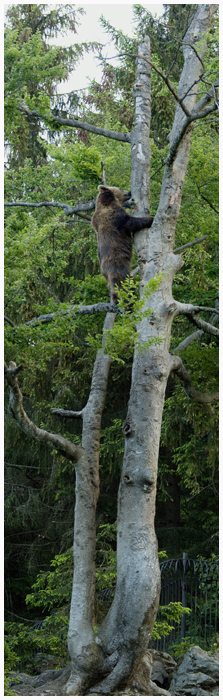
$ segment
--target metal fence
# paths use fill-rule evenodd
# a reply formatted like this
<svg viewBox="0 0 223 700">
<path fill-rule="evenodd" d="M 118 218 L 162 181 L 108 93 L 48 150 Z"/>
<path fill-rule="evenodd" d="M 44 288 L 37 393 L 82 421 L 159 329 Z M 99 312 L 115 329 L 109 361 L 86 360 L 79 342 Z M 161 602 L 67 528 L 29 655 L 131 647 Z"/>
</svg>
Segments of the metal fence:
<svg viewBox="0 0 223 700">
<path fill-rule="evenodd" d="M 172 559 L 161 563 L 161 585 L 160 606 L 166 605 L 171 602 L 181 602 L 183 607 L 187 607 L 191 609 L 190 615 L 186 614 L 182 615 L 181 624 L 170 621 L 174 628 L 169 635 L 153 642 L 152 646 L 161 651 L 170 651 L 173 644 L 180 643 L 187 637 L 191 643 L 201 646 L 199 647 L 209 650 L 216 640 L 218 629 L 218 608 L 219 576 L 218 561 L 214 560 L 210 562 L 202 559 L 190 559 L 186 553 L 183 553 L 182 559 Z M 158 610 L 157 621 L 162 621 L 162 611 Z"/>
</svg>

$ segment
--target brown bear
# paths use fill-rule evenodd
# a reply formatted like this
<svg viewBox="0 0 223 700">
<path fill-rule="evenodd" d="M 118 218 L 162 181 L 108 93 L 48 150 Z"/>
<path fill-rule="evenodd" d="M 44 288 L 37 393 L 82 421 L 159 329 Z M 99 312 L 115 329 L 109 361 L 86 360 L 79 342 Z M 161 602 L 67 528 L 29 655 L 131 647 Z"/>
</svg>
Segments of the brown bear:
<svg viewBox="0 0 223 700">
<path fill-rule="evenodd" d="M 111 300 L 116 304 L 118 300 L 118 295 L 114 285 L 119 285 L 130 274 L 132 251 L 132 240 L 131 235 L 142 229 L 151 227 L 154 218 L 150 216 L 144 217 L 134 217 L 130 215 L 122 208 L 122 204 L 126 201 L 131 198 L 131 192 L 115 187 L 108 187 L 103 185 L 99 185 L 99 195 L 97 196 L 95 212 L 91 221 L 93 227 L 97 234 L 98 252 L 101 273 L 106 279 L 111 295 Z"/>
</svg>

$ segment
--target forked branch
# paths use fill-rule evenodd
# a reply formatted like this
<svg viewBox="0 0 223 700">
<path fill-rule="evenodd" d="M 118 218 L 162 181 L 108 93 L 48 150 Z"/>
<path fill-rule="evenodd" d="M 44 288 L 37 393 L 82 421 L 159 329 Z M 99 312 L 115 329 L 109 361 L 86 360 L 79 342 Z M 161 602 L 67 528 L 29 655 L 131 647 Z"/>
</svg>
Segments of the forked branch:
<svg viewBox="0 0 223 700">
<path fill-rule="evenodd" d="M 202 311 L 206 311 L 213 312 L 218 315 L 218 310 L 210 307 L 195 306 L 191 304 L 182 303 L 177 301 L 176 304 L 176 311 L 175 315 L 184 315 L 195 325 L 199 328 L 208 333 L 215 336 L 219 337 L 219 329 L 212 325 L 212 324 L 207 322 L 200 318 L 197 312 Z"/>
</svg>

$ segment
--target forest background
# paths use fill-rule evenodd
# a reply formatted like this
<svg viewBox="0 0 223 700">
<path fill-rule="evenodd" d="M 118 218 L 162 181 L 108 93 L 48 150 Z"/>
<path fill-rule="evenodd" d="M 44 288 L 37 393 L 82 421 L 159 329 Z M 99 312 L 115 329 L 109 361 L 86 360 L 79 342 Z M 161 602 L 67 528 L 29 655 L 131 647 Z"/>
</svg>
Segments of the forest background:
<svg viewBox="0 0 223 700">
<path fill-rule="evenodd" d="M 101 180 L 101 163 L 105 163 L 106 183 L 130 189 L 130 145 L 77 129 L 61 128 L 46 117 L 51 107 L 55 116 L 73 116 L 101 127 L 126 132 L 132 129 L 134 117 L 133 87 L 135 76 L 135 59 L 125 54 L 135 53 L 135 43 L 146 31 L 151 38 L 152 59 L 161 70 L 167 70 L 176 55 L 175 38 L 185 31 L 196 5 L 164 5 L 164 16 L 156 19 L 142 6 L 134 5 L 135 38 L 129 38 L 102 19 L 102 25 L 122 56 L 117 67 L 102 58 L 100 46 L 74 43 L 81 15 L 73 5 L 60 5 L 57 12 L 46 5 L 18 5 L 9 6 L 5 36 L 5 131 L 7 159 L 5 165 L 5 202 L 37 203 L 47 201 L 74 206 L 94 200 Z M 51 408 L 81 410 L 87 399 L 96 349 L 101 337 L 104 315 L 81 316 L 71 311 L 72 304 L 91 304 L 109 299 L 106 283 L 100 274 L 95 236 L 90 221 L 90 213 L 70 215 L 66 207 L 9 207 L 5 208 L 5 359 L 25 366 L 20 381 L 28 416 L 39 426 L 81 443 L 81 424 L 69 418 L 61 419 L 51 413 Z M 8 393 L 6 388 L 5 457 L 5 528 L 6 630 L 11 656 L 15 653 L 22 668 L 35 673 L 41 669 L 45 652 L 55 665 L 66 662 L 66 638 L 72 578 L 72 555 L 75 476 L 72 464 L 53 450 L 30 441 L 17 427 L 7 411 Z M 168 381 L 161 436 L 156 516 L 156 531 L 159 547 L 169 558 L 180 556 L 184 550 L 192 557 L 214 557 L 218 551 L 218 416 L 216 404 L 198 404 L 191 402 L 175 379 L 171 376 Z M 218 121 L 214 113 L 206 121 L 194 123 L 192 143 L 176 233 L 176 248 L 203 237 L 202 244 L 184 249 L 184 265 L 174 279 L 173 294 L 180 301 L 218 308 Z M 131 377 L 133 345 L 123 340 L 121 332 L 116 338 L 102 423 L 100 458 L 100 495 L 98 510 L 96 612 L 99 623 L 106 611 L 105 590 L 112 592 L 115 582 L 115 554 L 116 502 L 124 445 L 122 425 L 126 415 Z M 216 337 L 196 328 L 192 343 L 183 342 L 195 331 L 190 320 L 180 316 L 174 320 L 171 351 L 180 352 L 194 384 L 200 391 L 214 391 L 218 382 L 218 346 Z M 174 99 L 158 74 L 152 71 L 151 172 L 151 215 L 155 214 L 158 204 L 165 160 L 168 152 L 168 136 L 175 109 Z M 103 72 L 101 82 L 92 81 L 87 90 L 58 95 L 58 87 L 67 80 L 82 54 L 91 50 L 100 57 Z M 217 67 L 217 39 L 218 21 L 216 17 L 206 59 L 212 76 Z M 71 48 L 52 46 L 52 37 L 69 29 L 75 34 Z M 172 70 L 172 83 L 177 86 L 183 60 L 180 51 Z M 21 103 L 45 116 L 44 122 L 21 111 Z M 48 322 L 26 324 L 41 315 L 53 314 Z M 200 315 L 214 325 L 218 319 L 206 311 Z"/>
</svg>

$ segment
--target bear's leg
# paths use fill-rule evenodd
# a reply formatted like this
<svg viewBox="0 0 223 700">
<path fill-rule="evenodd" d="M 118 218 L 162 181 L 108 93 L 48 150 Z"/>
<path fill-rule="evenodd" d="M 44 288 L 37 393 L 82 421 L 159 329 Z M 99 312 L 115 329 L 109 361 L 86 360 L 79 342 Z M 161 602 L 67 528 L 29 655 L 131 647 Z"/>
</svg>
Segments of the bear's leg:
<svg viewBox="0 0 223 700">
<path fill-rule="evenodd" d="M 108 275 L 108 286 L 111 292 L 111 299 L 113 303 L 117 304 L 119 298 L 117 290 L 117 286 L 120 287 L 121 282 L 124 282 L 129 275 L 130 274 L 129 270 L 125 265 L 121 265 L 113 274 Z"/>
</svg>

